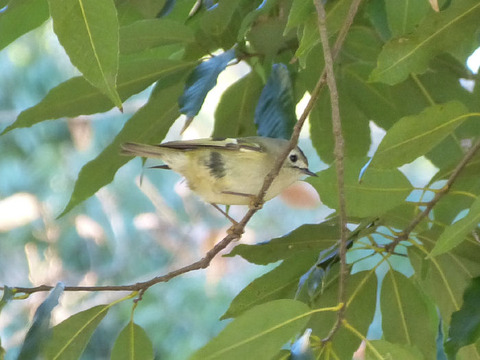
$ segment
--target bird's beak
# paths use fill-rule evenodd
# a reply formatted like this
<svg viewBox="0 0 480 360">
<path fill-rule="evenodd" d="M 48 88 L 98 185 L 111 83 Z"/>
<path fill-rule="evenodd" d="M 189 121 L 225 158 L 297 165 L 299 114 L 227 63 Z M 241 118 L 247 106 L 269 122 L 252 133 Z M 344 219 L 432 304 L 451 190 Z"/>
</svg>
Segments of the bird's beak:
<svg viewBox="0 0 480 360">
<path fill-rule="evenodd" d="M 302 172 L 307 175 L 310 176 L 318 177 L 319 176 L 315 173 L 311 171 L 307 168 L 306 169 L 302 169 Z"/>
</svg>

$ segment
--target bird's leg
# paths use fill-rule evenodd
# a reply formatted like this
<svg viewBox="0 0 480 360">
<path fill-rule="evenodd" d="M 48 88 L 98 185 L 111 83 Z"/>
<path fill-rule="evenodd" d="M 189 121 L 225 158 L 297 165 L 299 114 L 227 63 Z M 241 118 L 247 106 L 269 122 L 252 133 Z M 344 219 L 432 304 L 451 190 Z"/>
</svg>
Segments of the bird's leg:
<svg viewBox="0 0 480 360">
<path fill-rule="evenodd" d="M 210 204 L 221 213 L 229 220 L 235 225 L 238 225 L 238 222 L 230 216 L 229 217 L 228 213 L 221 209 L 217 204 L 213 203 Z"/>
<path fill-rule="evenodd" d="M 256 204 L 257 196 L 252 194 L 242 193 L 228 191 L 224 191 L 221 193 L 232 195 L 246 197 L 250 199 L 249 207 L 250 209 L 259 210 L 263 207 L 263 204 Z"/>
</svg>

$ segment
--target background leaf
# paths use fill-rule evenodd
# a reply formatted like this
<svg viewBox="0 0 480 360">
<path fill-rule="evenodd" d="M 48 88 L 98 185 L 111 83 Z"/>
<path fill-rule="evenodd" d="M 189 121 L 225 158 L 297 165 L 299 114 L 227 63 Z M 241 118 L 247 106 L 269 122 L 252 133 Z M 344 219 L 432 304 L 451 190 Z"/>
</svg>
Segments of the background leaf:
<svg viewBox="0 0 480 360">
<path fill-rule="evenodd" d="M 247 356 L 253 359 L 260 358 L 270 358 L 278 352 L 282 346 L 305 326 L 310 316 L 310 309 L 303 303 L 293 300 L 282 299 L 259 305 L 245 312 L 227 325 L 221 333 L 193 355 L 191 359 L 229 359 L 234 360 L 243 359 Z M 263 321 L 258 321 L 259 317 Z"/>
<path fill-rule="evenodd" d="M 111 360 L 147 360 L 154 359 L 153 349 L 151 341 L 143 328 L 131 321 L 130 321 L 120 333 L 117 338 L 113 347 L 111 355 Z"/>
<path fill-rule="evenodd" d="M 365 351 L 365 360 L 378 360 L 380 355 L 380 358 L 385 359 L 391 358 L 397 360 L 417 360 L 424 359 L 423 355 L 416 348 L 389 342 L 384 340 L 372 340 L 374 341 L 369 341 Z"/>
<path fill-rule="evenodd" d="M 109 98 L 117 107 L 122 108 L 122 102 L 116 88 L 116 84 L 118 68 L 119 27 L 116 10 L 113 0 L 49 0 L 50 14 L 53 20 L 54 30 L 60 42 L 69 56 L 72 63 L 81 71 L 85 78 Z"/>
</svg>

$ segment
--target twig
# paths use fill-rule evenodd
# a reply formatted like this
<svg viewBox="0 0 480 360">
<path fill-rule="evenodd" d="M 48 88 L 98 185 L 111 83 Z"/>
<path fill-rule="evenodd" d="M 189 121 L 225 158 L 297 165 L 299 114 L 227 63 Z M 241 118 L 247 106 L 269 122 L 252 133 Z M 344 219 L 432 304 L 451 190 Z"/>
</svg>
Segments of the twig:
<svg viewBox="0 0 480 360">
<path fill-rule="evenodd" d="M 326 15 L 322 0 L 315 0 L 315 4 L 318 16 L 318 24 L 324 57 L 327 83 L 329 88 L 332 114 L 332 124 L 335 141 L 334 151 L 337 180 L 339 207 L 340 244 L 339 247 L 340 267 L 338 297 L 338 304 L 345 304 L 346 294 L 346 284 L 348 276 L 348 268 L 346 262 L 346 247 L 348 235 L 347 223 L 346 204 L 344 186 L 344 143 L 339 106 L 338 90 L 337 89 L 333 66 L 333 59 L 328 39 L 328 35 L 326 25 Z M 346 307 L 342 305 L 337 312 L 337 320 L 327 337 L 323 341 L 324 343 L 329 341 L 339 328 L 345 316 Z"/>
<path fill-rule="evenodd" d="M 389 252 L 393 252 L 395 248 L 400 242 L 408 239 L 411 233 L 421 221 L 427 217 L 435 205 L 440 201 L 442 197 L 448 193 L 452 185 L 456 180 L 461 172 L 468 163 L 474 156 L 480 148 L 480 140 L 478 140 L 476 144 L 470 148 L 456 167 L 448 179 L 444 187 L 438 190 L 432 200 L 428 202 L 425 209 L 414 217 L 405 229 L 390 243 L 385 246 L 385 247 Z"/>
</svg>

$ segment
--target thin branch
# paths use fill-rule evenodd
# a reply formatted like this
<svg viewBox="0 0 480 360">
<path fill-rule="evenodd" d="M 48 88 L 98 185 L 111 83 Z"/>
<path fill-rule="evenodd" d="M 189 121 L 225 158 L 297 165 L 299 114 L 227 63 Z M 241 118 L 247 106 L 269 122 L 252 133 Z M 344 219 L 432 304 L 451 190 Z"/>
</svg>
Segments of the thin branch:
<svg viewBox="0 0 480 360">
<path fill-rule="evenodd" d="M 344 185 L 344 139 L 342 133 L 341 119 L 339 105 L 339 98 L 336 83 L 333 65 L 333 59 L 328 39 L 328 35 L 326 25 L 326 13 L 323 5 L 322 0 L 315 0 L 315 4 L 318 16 L 318 24 L 323 51 L 324 56 L 327 82 L 329 88 L 332 114 L 332 124 L 335 141 L 334 151 L 337 180 L 339 207 L 340 244 L 339 247 L 340 267 L 338 297 L 338 304 L 345 304 L 346 298 L 346 284 L 348 276 L 348 268 L 346 262 L 347 243 L 348 233 L 347 224 L 346 203 Z M 337 320 L 330 332 L 323 342 L 328 342 L 336 332 L 342 323 L 345 316 L 346 305 L 342 305 L 337 313 Z"/>
<path fill-rule="evenodd" d="M 474 156 L 480 148 L 480 140 L 478 140 L 476 144 L 470 148 L 456 167 L 448 179 L 444 187 L 437 191 L 434 197 L 431 201 L 427 203 L 426 208 L 415 217 L 412 220 L 408 225 L 394 240 L 385 247 L 389 252 L 393 252 L 395 248 L 400 242 L 408 239 L 411 233 L 421 221 L 425 219 L 429 215 L 431 211 L 434 207 L 441 199 L 444 196 L 448 193 L 451 187 L 458 177 L 461 172 L 464 168 Z"/>
</svg>

